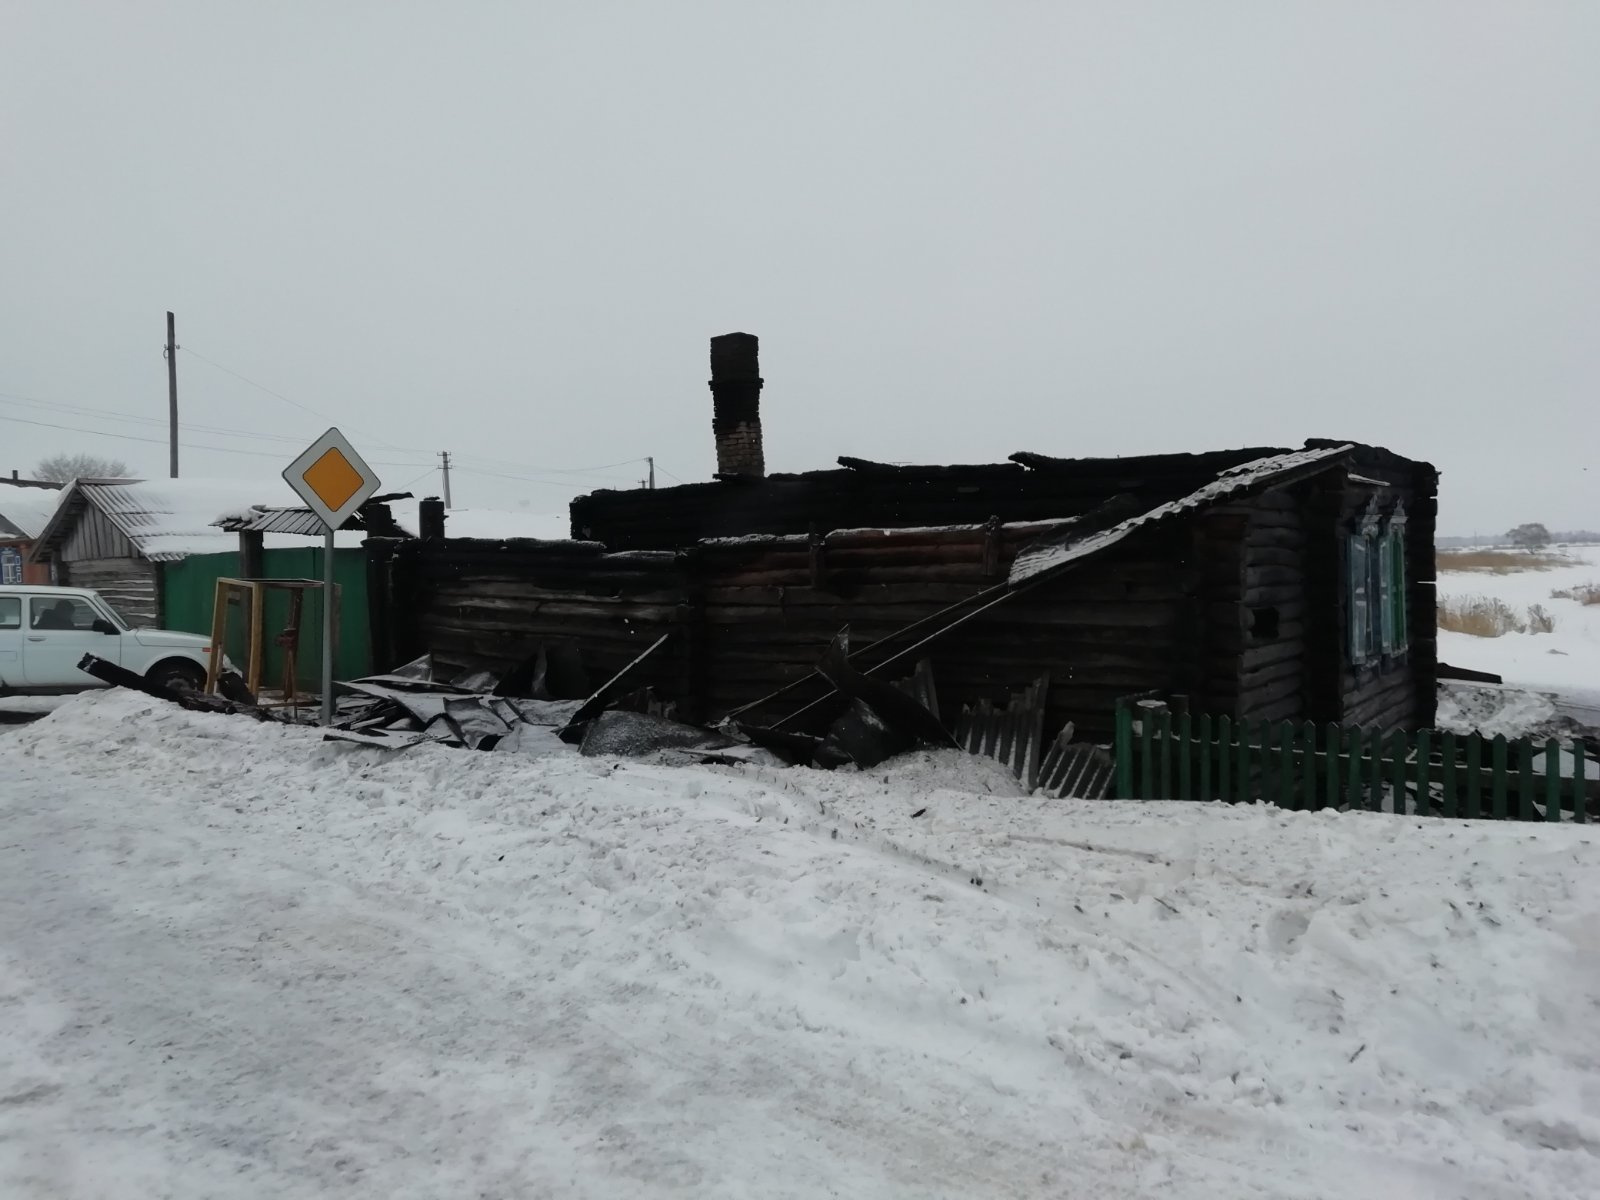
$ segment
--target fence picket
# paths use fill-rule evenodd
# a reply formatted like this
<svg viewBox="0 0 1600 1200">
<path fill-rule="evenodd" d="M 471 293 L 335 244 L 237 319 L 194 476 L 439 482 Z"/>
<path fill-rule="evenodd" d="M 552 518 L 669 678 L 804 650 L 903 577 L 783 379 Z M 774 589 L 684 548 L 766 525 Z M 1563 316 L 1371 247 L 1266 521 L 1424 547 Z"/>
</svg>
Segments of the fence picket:
<svg viewBox="0 0 1600 1200">
<path fill-rule="evenodd" d="M 1482 753 L 1483 739 L 1480 733 L 1468 734 L 1466 753 L 1466 769 L 1467 773 L 1464 817 L 1477 820 L 1481 815 L 1482 785 Z"/>
<path fill-rule="evenodd" d="M 1325 728 L 1326 766 L 1324 804 L 1318 807 L 1328 807 L 1337 808 L 1340 800 L 1339 783 L 1339 757 L 1341 750 L 1341 731 L 1339 726 L 1330 722 Z"/>
<path fill-rule="evenodd" d="M 1407 760 L 1409 748 L 1402 732 L 1396 729 L 1390 737 L 1391 755 L 1392 785 L 1393 793 L 1390 811 L 1400 815 L 1408 812 L 1406 785 L 1407 779 Z"/>
<path fill-rule="evenodd" d="M 1115 719 L 1116 771 L 1116 793 L 1119 799 L 1132 799 L 1134 793 L 1132 777 L 1133 771 L 1133 739 L 1131 706 L 1124 700 L 1118 704 Z"/>
<path fill-rule="evenodd" d="M 1224 801 L 1232 800 L 1230 784 L 1233 755 L 1231 742 L 1232 726 L 1230 718 L 1225 715 L 1218 719 L 1218 770 L 1219 798 Z"/>
<path fill-rule="evenodd" d="M 1560 747 L 1558 742 L 1553 739 L 1546 742 L 1545 751 L 1545 816 L 1547 821 L 1561 821 L 1560 787 Z"/>
<path fill-rule="evenodd" d="M 1491 780 L 1492 806 L 1492 818 L 1499 820 L 1507 819 L 1507 775 L 1508 771 L 1507 752 L 1508 745 L 1505 736 L 1501 734 L 1495 736 L 1491 744 L 1492 775 Z"/>
<path fill-rule="evenodd" d="M 1278 726 L 1280 752 L 1279 756 L 1280 792 L 1279 804 L 1292 810 L 1299 808 L 1296 790 L 1296 777 L 1294 769 L 1294 726 L 1288 722 L 1283 722 Z"/>
<path fill-rule="evenodd" d="M 1416 810 L 1419 815 L 1430 815 L 1432 810 L 1430 785 L 1431 763 L 1431 735 L 1429 730 L 1419 730 L 1416 735 L 1416 797 Z"/>
<path fill-rule="evenodd" d="M 1237 755 L 1235 778 L 1235 800 L 1244 803 L 1250 801 L 1252 771 L 1250 734 L 1248 722 L 1241 718 L 1235 724 Z"/>
<path fill-rule="evenodd" d="M 1313 810 L 1319 807 L 1317 797 L 1317 731 L 1314 723 L 1306 720 L 1301 727 L 1301 752 L 1303 757 L 1302 770 L 1303 783 L 1301 805 L 1304 809 Z"/>
<path fill-rule="evenodd" d="M 1159 744 L 1160 758 L 1159 799 L 1173 799 L 1172 786 L 1172 722 L 1170 712 L 1163 710 L 1158 716 L 1156 727 Z"/>
<path fill-rule="evenodd" d="M 1586 783 L 1585 746 L 1583 742 L 1574 740 L 1572 752 L 1574 762 L 1573 779 L 1573 796 L 1574 822 L 1582 824 L 1587 822 L 1586 805 Z"/>
<path fill-rule="evenodd" d="M 1369 767 L 1371 794 L 1369 803 L 1372 811 L 1382 811 L 1385 786 L 1384 781 L 1385 756 L 1383 752 L 1382 734 L 1375 736 L 1372 744 Z"/>
<path fill-rule="evenodd" d="M 1457 817 L 1457 750 L 1456 735 L 1452 732 L 1444 732 L 1441 737 L 1442 781 L 1442 815 L 1447 818 Z"/>
<path fill-rule="evenodd" d="M 1152 713 L 1149 708 L 1141 706 L 1139 710 L 1140 766 L 1140 778 L 1139 795 L 1145 800 L 1153 800 L 1154 784 L 1153 746 L 1154 738 Z"/>
<path fill-rule="evenodd" d="M 1193 750 L 1191 716 L 1187 710 L 1179 714 L 1177 725 L 1179 746 L 1178 773 L 1178 792 L 1180 799 L 1193 800 L 1191 760 Z"/>
<path fill-rule="evenodd" d="M 1534 752 L 1531 738 L 1524 737 L 1518 740 L 1518 818 L 1524 820 L 1534 820 L 1537 814 L 1534 806 L 1533 761 Z"/>
<path fill-rule="evenodd" d="M 1349 749 L 1346 805 L 1352 809 L 1362 808 L 1362 794 L 1364 782 L 1361 761 L 1364 730 L 1356 725 L 1349 730 Z"/>
<path fill-rule="evenodd" d="M 1209 801 L 1214 798 L 1211 791 L 1212 765 L 1214 752 L 1212 737 L 1212 721 L 1209 714 L 1202 714 L 1199 723 L 1200 758 L 1199 763 L 1199 799 Z"/>
</svg>

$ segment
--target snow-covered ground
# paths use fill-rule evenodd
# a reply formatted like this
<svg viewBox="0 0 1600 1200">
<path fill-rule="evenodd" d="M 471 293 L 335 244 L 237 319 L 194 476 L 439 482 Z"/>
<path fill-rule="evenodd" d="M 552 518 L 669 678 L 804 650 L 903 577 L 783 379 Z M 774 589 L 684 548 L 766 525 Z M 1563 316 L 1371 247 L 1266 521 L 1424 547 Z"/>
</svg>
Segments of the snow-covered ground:
<svg viewBox="0 0 1600 1200">
<path fill-rule="evenodd" d="M 1016 796 L 1004 777 L 958 756 L 919 756 L 866 773 L 662 765 L 421 747 L 397 754 L 318 741 L 315 732 L 192 713 L 127 692 L 84 696 L 0 740 L 0 1197 L 109 1197 L 794 1197 L 1578 1198 L 1600 1191 L 1600 831 L 1205 805 L 1051 801 Z"/>
<path fill-rule="evenodd" d="M 1456 666 L 1500 674 L 1508 685 L 1556 694 L 1581 718 L 1600 725 L 1600 605 L 1584 606 L 1572 599 L 1552 598 L 1552 591 L 1564 591 L 1600 581 L 1600 546 L 1571 546 L 1549 551 L 1570 561 L 1551 569 L 1498 573 L 1447 570 L 1449 555 L 1442 556 L 1436 591 L 1441 602 L 1477 596 L 1497 597 L 1523 616 L 1531 605 L 1542 605 L 1555 620 L 1554 632 L 1546 634 L 1510 633 L 1491 639 L 1443 630 L 1439 631 L 1439 659 Z"/>
</svg>

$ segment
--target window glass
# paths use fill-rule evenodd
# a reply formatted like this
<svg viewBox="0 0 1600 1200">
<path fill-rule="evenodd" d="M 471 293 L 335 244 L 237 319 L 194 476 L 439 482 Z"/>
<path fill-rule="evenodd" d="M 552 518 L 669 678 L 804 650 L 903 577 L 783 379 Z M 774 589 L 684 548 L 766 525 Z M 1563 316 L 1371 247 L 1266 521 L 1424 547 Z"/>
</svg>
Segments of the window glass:
<svg viewBox="0 0 1600 1200">
<path fill-rule="evenodd" d="M 36 596 L 30 599 L 30 629 L 43 631 L 56 630 L 90 631 L 96 619 L 102 619 L 97 611 L 85 601 L 79 598 Z"/>
<path fill-rule="evenodd" d="M 1348 538 L 1347 571 L 1348 575 L 1349 649 L 1351 661 L 1357 665 L 1367 662 L 1371 635 L 1370 604 L 1371 582 L 1370 578 L 1371 564 L 1370 544 L 1367 538 L 1358 535 Z"/>
<path fill-rule="evenodd" d="M 0 630 L 9 629 L 19 629 L 21 625 L 21 601 L 19 597 L 0 596 Z"/>
</svg>

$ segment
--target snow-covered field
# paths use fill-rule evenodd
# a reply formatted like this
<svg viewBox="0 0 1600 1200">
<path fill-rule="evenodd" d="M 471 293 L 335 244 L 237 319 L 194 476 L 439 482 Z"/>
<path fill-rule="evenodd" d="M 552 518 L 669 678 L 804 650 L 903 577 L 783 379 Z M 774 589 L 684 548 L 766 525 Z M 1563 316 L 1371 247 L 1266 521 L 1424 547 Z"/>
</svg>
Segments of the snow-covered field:
<svg viewBox="0 0 1600 1200">
<path fill-rule="evenodd" d="M 1600 546 L 1555 547 L 1550 553 L 1568 560 L 1566 564 L 1546 570 L 1529 570 L 1504 574 L 1448 570 L 1449 555 L 1441 556 L 1442 567 L 1436 585 L 1440 601 L 1480 596 L 1497 597 L 1523 616 L 1531 605 L 1542 605 L 1555 620 L 1553 633 L 1508 633 L 1492 639 L 1443 630 L 1439 633 L 1439 658 L 1453 665 L 1502 675 L 1508 685 L 1556 693 L 1581 706 L 1600 707 L 1600 605 L 1584 606 L 1571 599 L 1553 598 L 1551 593 L 1600 582 Z"/>
<path fill-rule="evenodd" d="M 1579 1198 L 1600 1192 L 1600 831 L 1241 807 L 1034 800 L 982 763 L 923 755 L 864 774 L 657 765 L 421 747 L 399 754 L 320 742 L 315 733 L 184 711 L 127 692 L 84 696 L 0 739 L 0 1197 L 52 1197 L 796 1197 Z"/>
</svg>

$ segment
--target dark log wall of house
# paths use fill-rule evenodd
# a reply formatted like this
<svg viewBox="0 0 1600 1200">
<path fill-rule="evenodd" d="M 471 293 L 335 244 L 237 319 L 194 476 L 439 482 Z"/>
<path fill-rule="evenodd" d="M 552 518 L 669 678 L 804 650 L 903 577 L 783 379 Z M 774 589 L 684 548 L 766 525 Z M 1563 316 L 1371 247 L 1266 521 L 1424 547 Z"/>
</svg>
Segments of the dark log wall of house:
<svg viewBox="0 0 1600 1200">
<path fill-rule="evenodd" d="M 1307 570 L 1308 542 L 1303 491 L 1271 490 L 1244 504 L 1240 603 L 1234 615 L 1240 634 L 1236 664 L 1238 683 L 1237 715 L 1243 719 L 1276 721 L 1305 718 L 1310 702 L 1307 645 L 1307 630 L 1319 613 L 1308 591 Z"/>
<path fill-rule="evenodd" d="M 985 529 L 846 532 L 822 538 L 710 543 L 696 549 L 694 567 L 705 612 L 697 709 L 714 719 L 811 674 L 825 644 L 847 624 L 855 651 L 953 605 L 971 602 L 1001 586 L 1018 550 L 1051 528 L 1044 524 Z M 929 658 L 946 714 L 980 697 L 999 700 L 1048 673 L 1051 727 L 1070 719 L 1091 736 L 1109 735 L 1117 699 L 1137 691 L 1174 689 L 1190 659 L 1186 634 L 1197 573 L 1171 558 L 1187 537 L 1178 527 L 1148 532 L 1052 581 L 1008 599 L 881 672 L 887 679 L 909 674 L 917 659 Z M 815 678 L 785 696 L 747 712 L 749 720 L 773 720 L 824 694 L 827 686 Z M 911 635 L 861 657 L 863 668 L 908 648 L 920 635 Z"/>
<path fill-rule="evenodd" d="M 154 627 L 160 624 L 158 575 L 156 565 L 142 557 L 87 559 L 58 562 L 61 585 L 93 589 L 98 592 L 126 623 L 134 627 Z"/>
<path fill-rule="evenodd" d="M 677 556 L 669 553 L 605 554 L 600 546 L 569 543 L 507 542 L 452 539 L 390 543 L 381 549 L 388 579 L 371 581 L 383 621 L 374 631 L 375 652 L 396 665 L 429 651 L 445 674 L 485 665 L 504 667 L 535 653 L 542 642 L 575 644 L 596 686 L 668 632 L 685 633 L 688 619 L 685 577 Z M 678 636 L 643 666 L 637 680 L 676 695 L 687 687 L 686 637 Z"/>
<path fill-rule="evenodd" d="M 1331 719 L 1375 728 L 1430 727 L 1436 710 L 1437 655 L 1434 542 L 1437 513 L 1437 471 L 1430 465 L 1405 459 L 1376 447 L 1359 447 L 1352 462 L 1353 478 L 1343 482 L 1337 475 L 1321 491 L 1316 512 L 1317 535 L 1332 537 L 1334 544 L 1313 556 L 1323 561 L 1321 586 L 1330 586 L 1336 617 L 1322 644 L 1338 649 L 1323 666 L 1324 677 L 1337 677 L 1338 711 Z M 1408 649 L 1404 654 L 1360 667 L 1352 666 L 1348 643 L 1349 629 L 1346 536 L 1358 527 L 1363 512 L 1375 494 L 1381 514 L 1391 514 L 1397 501 L 1404 501 L 1407 514 Z M 1381 488 L 1360 481 L 1361 477 L 1389 485 Z"/>
<path fill-rule="evenodd" d="M 861 463 L 858 468 L 724 481 L 652 490 L 602 491 L 574 499 L 571 508 L 573 537 L 603 542 L 611 549 L 676 549 L 703 539 L 757 534 L 785 535 L 858 528 L 903 528 L 980 524 L 994 516 L 1006 522 L 1041 521 L 1079 515 L 1122 493 L 1154 504 L 1181 497 L 1215 478 L 1218 471 L 1276 452 L 1268 447 L 1214 453 L 1067 461 L 1027 455 L 1028 468 L 1017 463 L 940 467 L 898 467 Z"/>
</svg>

